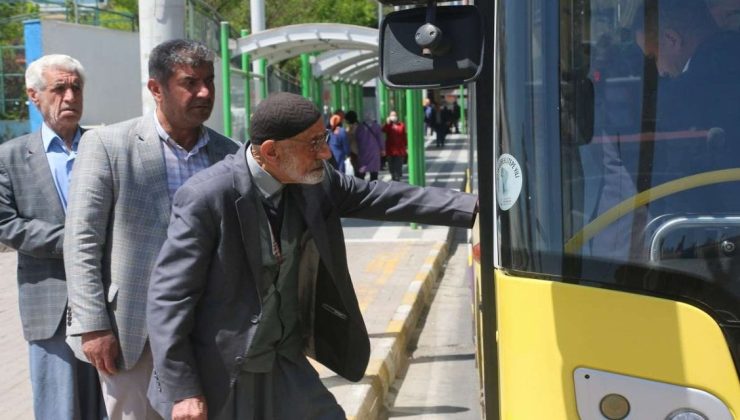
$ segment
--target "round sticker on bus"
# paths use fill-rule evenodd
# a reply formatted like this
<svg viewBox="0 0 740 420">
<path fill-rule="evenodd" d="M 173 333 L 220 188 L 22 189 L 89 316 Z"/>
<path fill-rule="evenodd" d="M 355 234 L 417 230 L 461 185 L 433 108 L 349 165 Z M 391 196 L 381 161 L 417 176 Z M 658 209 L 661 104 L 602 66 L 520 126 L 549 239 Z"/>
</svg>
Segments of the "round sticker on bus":
<svg viewBox="0 0 740 420">
<path fill-rule="evenodd" d="M 512 155 L 507 154 L 503 154 L 498 158 L 497 165 L 497 200 L 499 208 L 505 211 L 510 209 L 516 202 L 521 192 L 522 186 L 522 173 L 521 168 L 518 162 Z"/>
</svg>

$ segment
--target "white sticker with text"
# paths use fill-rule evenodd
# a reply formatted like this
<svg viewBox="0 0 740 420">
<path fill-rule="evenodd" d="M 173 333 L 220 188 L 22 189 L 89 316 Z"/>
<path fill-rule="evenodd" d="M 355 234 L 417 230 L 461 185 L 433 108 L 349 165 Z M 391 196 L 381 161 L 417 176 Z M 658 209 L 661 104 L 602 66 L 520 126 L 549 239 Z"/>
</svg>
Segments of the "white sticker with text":
<svg viewBox="0 0 740 420">
<path fill-rule="evenodd" d="M 512 155 L 507 154 L 503 154 L 498 158 L 497 165 L 497 193 L 496 193 L 498 205 L 500 209 L 505 211 L 513 207 L 520 195 L 522 187 L 522 173 L 521 168 L 518 162 Z"/>
</svg>

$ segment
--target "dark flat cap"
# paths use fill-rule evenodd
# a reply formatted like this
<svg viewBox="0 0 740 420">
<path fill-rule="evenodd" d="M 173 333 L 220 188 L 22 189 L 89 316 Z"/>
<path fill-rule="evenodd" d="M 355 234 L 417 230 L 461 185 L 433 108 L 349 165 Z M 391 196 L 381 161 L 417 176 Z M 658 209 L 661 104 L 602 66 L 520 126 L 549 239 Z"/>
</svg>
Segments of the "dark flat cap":
<svg viewBox="0 0 740 420">
<path fill-rule="evenodd" d="M 250 139 L 253 144 L 260 144 L 267 139 L 280 140 L 292 137 L 302 132 L 314 124 L 321 116 L 320 112 L 312 102 L 302 96 L 285 92 L 280 92 L 272 95 L 261 102 L 255 109 L 251 119 L 250 130 Z"/>
</svg>

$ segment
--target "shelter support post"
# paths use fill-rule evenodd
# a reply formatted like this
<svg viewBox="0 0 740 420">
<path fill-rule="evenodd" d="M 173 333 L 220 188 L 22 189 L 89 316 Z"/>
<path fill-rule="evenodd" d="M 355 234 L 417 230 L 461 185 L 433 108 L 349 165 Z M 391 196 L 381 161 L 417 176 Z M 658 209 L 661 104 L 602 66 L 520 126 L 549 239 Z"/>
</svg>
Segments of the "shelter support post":
<svg viewBox="0 0 740 420">
<path fill-rule="evenodd" d="M 341 106 L 342 110 L 346 112 L 350 105 L 350 93 L 348 83 L 349 82 L 343 81 L 340 82 L 341 92 Z"/>
<path fill-rule="evenodd" d="M 320 77 L 316 77 L 314 80 L 314 102 L 319 110 L 323 112 L 323 79 Z"/>
<path fill-rule="evenodd" d="M 230 53 L 228 45 L 230 27 L 228 22 L 222 21 L 220 24 L 220 47 L 222 71 L 222 90 L 223 118 L 224 134 L 228 137 L 232 136 L 231 94 L 230 67 Z"/>
<path fill-rule="evenodd" d="M 331 93 L 331 112 L 333 113 L 341 108 L 341 92 L 340 83 L 342 82 L 336 81 L 332 81 L 331 88 L 332 88 Z"/>
<path fill-rule="evenodd" d="M 303 97 L 307 98 L 311 98 L 311 68 L 309 54 L 305 53 L 300 55 L 301 63 L 301 92 Z"/>
<path fill-rule="evenodd" d="M 241 54 L 241 67 L 245 74 L 244 79 L 244 96 L 245 122 L 244 120 L 245 128 L 245 135 L 244 142 L 248 139 L 249 134 L 251 111 L 251 85 L 250 62 L 249 54 Z M 249 31 L 245 29 L 241 29 L 241 36 L 244 37 L 248 36 Z"/>
<path fill-rule="evenodd" d="M 387 88 L 380 79 L 377 79 L 376 92 L 378 104 L 378 113 L 377 120 L 382 124 L 385 120 L 388 114 L 388 90 Z"/>
<path fill-rule="evenodd" d="M 460 116 L 460 120 L 459 131 L 462 133 L 467 133 L 467 108 L 468 106 L 467 101 L 467 97 L 465 94 L 465 85 L 460 85 L 459 90 L 460 94 L 459 96 Z"/>
</svg>

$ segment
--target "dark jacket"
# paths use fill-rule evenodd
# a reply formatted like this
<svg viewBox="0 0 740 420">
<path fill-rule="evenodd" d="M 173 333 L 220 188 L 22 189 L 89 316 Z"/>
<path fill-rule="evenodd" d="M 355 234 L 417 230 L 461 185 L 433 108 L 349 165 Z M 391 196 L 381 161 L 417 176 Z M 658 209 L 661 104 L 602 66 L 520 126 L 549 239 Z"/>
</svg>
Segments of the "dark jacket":
<svg viewBox="0 0 740 420">
<path fill-rule="evenodd" d="M 147 314 L 155 371 L 149 394 L 155 406 L 202 394 L 206 396 L 209 412 L 215 415 L 220 412 L 238 373 L 260 320 L 261 301 L 256 284 L 262 269 L 256 201 L 257 188 L 252 182 L 242 147 L 236 154 L 194 176 L 175 195 L 168 238 L 162 249 L 150 283 Z M 326 178 L 318 185 L 287 185 L 284 194 L 291 194 L 306 222 L 307 230 L 301 241 L 299 286 L 303 331 L 307 353 L 346 379 L 357 381 L 363 377 L 370 354 L 369 340 L 348 271 L 341 217 L 441 224 L 469 227 L 474 219 L 476 196 L 437 188 L 423 189 L 400 183 L 367 182 L 343 175 L 325 164 Z"/>
</svg>

